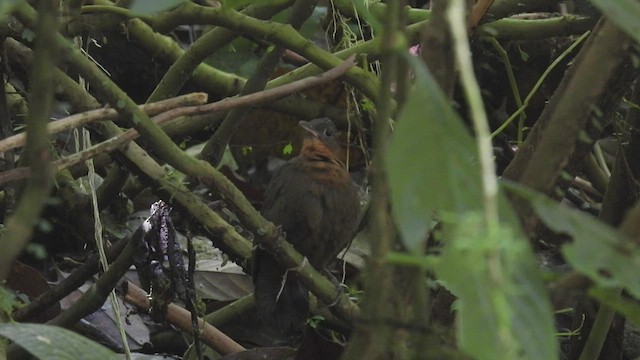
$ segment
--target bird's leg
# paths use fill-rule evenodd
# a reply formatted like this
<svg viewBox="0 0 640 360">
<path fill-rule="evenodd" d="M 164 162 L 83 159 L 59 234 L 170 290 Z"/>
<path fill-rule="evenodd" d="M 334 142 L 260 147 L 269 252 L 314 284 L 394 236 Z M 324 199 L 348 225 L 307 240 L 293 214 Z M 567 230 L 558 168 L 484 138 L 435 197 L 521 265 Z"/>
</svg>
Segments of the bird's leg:
<svg viewBox="0 0 640 360">
<path fill-rule="evenodd" d="M 286 271 L 283 276 L 282 279 L 280 287 L 276 296 L 276 303 L 279 300 L 286 283 L 288 271 Z"/>
<path fill-rule="evenodd" d="M 304 257 L 304 258 L 300 265 L 296 266 L 297 267 L 287 269 L 283 276 L 280 288 L 276 297 L 277 302 L 285 286 L 289 272 L 292 271 L 298 272 L 302 269 L 303 269 L 305 265 L 309 263 L 307 257 Z"/>
</svg>

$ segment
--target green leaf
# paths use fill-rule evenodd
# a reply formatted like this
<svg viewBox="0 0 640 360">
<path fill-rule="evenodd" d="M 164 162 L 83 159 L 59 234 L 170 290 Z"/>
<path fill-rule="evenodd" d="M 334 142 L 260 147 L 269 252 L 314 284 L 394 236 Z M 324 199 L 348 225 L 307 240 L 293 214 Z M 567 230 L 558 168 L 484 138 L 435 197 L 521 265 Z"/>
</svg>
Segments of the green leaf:
<svg viewBox="0 0 640 360">
<path fill-rule="evenodd" d="M 182 4 L 185 0 L 134 0 L 129 9 L 136 14 L 147 15 L 161 12 L 173 9 Z"/>
<path fill-rule="evenodd" d="M 25 40 L 29 42 L 31 42 L 35 40 L 35 32 L 29 29 L 24 29 L 21 34 L 21 37 Z"/>
<path fill-rule="evenodd" d="M 640 278 L 637 273 L 637 269 L 640 268 L 640 249 L 631 241 L 625 238 L 614 229 L 592 216 L 570 209 L 545 198 L 541 195 L 537 195 L 533 200 L 532 205 L 540 219 L 552 230 L 569 235 L 573 238 L 572 242 L 563 246 L 561 250 L 567 262 L 571 264 L 575 270 L 586 275 L 599 286 L 607 288 L 624 287 L 636 298 L 640 298 Z"/>
<path fill-rule="evenodd" d="M 47 253 L 46 249 L 43 245 L 35 243 L 30 243 L 25 247 L 25 251 L 39 260 L 46 259 L 47 257 Z"/>
<path fill-rule="evenodd" d="M 522 61 L 526 62 L 528 61 L 530 56 L 527 52 L 522 49 L 520 45 L 518 45 L 517 48 L 519 52 L 520 56 L 520 57 L 522 60 Z"/>
<path fill-rule="evenodd" d="M 285 145 L 282 151 L 283 155 L 290 155 L 293 151 L 293 145 L 291 143 L 287 143 L 289 144 Z"/>
<path fill-rule="evenodd" d="M 435 266 L 437 276 L 450 291 L 458 297 L 457 309 L 458 325 L 457 330 L 459 343 L 462 349 L 477 359 L 522 359 L 539 360 L 556 359 L 558 352 L 552 311 L 532 252 L 527 241 L 507 225 L 486 232 L 481 213 L 469 213 L 453 226 L 451 237 L 446 241 L 441 258 Z"/>
<path fill-rule="evenodd" d="M 611 289 L 599 287 L 592 287 L 588 292 L 590 296 L 614 309 L 615 311 L 624 316 L 627 321 L 631 321 L 637 325 L 640 325 L 640 306 L 635 299 L 630 299 L 630 298 L 621 296 L 620 291 L 616 289 Z"/>
<path fill-rule="evenodd" d="M 395 133 L 389 147 L 387 165 L 394 215 L 406 246 L 413 250 L 420 249 L 426 235 L 431 226 L 431 220 L 437 211 L 461 214 L 470 210 L 480 210 L 482 206 L 480 171 L 473 139 L 429 72 L 422 63 L 411 59 L 416 76 L 415 86 L 406 103 L 399 115 Z"/>
<path fill-rule="evenodd" d="M 590 0 L 593 5 L 603 12 L 607 19 L 613 23 L 636 41 L 640 43 L 640 1 L 636 0 Z"/>
<path fill-rule="evenodd" d="M 63 328 L 53 326 L 37 324 L 12 324 L 6 323 L 0 325 L 0 335 L 13 341 L 40 359 L 57 360 L 88 359 L 86 360 L 119 359 L 118 355 L 105 347 L 95 342 L 75 333 Z"/>
<path fill-rule="evenodd" d="M 5 287 L 0 287 L 0 319 L 3 319 L 5 315 L 10 315 L 13 309 L 14 305 L 16 305 L 16 294 L 11 290 Z"/>
</svg>

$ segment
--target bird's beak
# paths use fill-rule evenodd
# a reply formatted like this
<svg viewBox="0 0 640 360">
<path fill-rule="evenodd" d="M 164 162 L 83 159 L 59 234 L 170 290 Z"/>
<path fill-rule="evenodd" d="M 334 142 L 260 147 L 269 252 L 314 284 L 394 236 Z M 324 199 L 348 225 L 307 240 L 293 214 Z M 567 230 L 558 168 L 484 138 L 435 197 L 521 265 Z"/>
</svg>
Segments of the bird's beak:
<svg viewBox="0 0 640 360">
<path fill-rule="evenodd" d="M 299 125 L 304 129 L 315 137 L 319 137 L 319 133 L 314 129 L 311 127 L 310 122 L 306 121 L 299 121 Z"/>
</svg>

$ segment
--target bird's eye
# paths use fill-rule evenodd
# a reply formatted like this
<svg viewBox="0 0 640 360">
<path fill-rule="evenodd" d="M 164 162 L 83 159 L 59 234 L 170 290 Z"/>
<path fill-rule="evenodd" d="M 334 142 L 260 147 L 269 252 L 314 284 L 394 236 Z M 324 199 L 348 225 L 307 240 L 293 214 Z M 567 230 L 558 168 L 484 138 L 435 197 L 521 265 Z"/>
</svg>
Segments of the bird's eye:
<svg viewBox="0 0 640 360">
<path fill-rule="evenodd" d="M 330 129 L 325 129 L 324 131 L 324 135 L 327 137 L 331 137 L 333 135 L 333 131 Z"/>
</svg>

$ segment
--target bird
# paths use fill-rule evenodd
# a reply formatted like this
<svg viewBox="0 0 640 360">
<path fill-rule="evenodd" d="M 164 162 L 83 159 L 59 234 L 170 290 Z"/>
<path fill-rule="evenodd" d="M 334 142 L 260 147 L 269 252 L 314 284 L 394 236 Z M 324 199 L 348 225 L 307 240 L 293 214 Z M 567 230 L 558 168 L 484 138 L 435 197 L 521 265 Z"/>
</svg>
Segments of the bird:
<svg viewBox="0 0 640 360">
<path fill-rule="evenodd" d="M 287 240 L 318 270 L 323 271 L 352 240 L 358 227 L 360 201 L 357 189 L 345 165 L 340 160 L 341 149 L 336 128 L 333 122 L 326 117 L 307 121 L 300 121 L 299 125 L 306 131 L 299 155 L 290 160 L 276 170 L 266 190 L 261 212 L 266 219 L 281 227 Z M 258 245 L 254 251 L 253 276 L 257 315 L 265 323 L 275 336 L 284 339 L 296 339 L 301 334 L 309 314 L 308 293 L 296 277 L 295 271 L 289 271 L 267 251 Z"/>
</svg>

